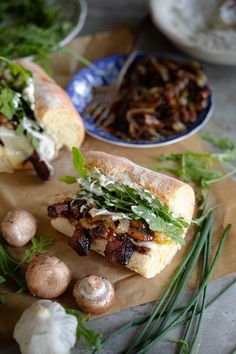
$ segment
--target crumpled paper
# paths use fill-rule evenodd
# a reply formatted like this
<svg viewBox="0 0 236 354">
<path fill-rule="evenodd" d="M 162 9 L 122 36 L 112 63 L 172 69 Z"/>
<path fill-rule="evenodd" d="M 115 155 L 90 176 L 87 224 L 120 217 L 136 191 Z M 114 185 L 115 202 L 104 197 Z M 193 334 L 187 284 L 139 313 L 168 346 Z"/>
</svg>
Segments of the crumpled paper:
<svg viewBox="0 0 236 354">
<path fill-rule="evenodd" d="M 50 220 L 47 216 L 47 205 L 67 196 L 71 196 L 78 187 L 66 185 L 57 181 L 58 176 L 74 174 L 70 152 L 63 151 L 54 163 L 55 173 L 52 179 L 46 183 L 37 179 L 33 170 L 19 171 L 13 174 L 0 174 L 0 220 L 10 209 L 18 207 L 31 211 L 38 218 L 38 236 L 51 235 L 55 238 L 54 244 L 48 249 L 48 253 L 56 256 L 63 260 L 71 269 L 73 276 L 72 284 L 65 294 L 57 300 L 67 307 L 76 307 L 72 294 L 72 287 L 75 280 L 89 274 L 95 274 L 105 276 L 114 284 L 116 293 L 116 301 L 110 312 L 115 312 L 125 308 L 145 303 L 158 299 L 187 252 L 193 238 L 194 230 L 190 230 L 186 238 L 186 245 L 178 253 L 171 264 L 163 271 L 153 279 L 146 279 L 122 266 L 112 264 L 105 258 L 91 251 L 87 257 L 80 257 L 68 246 L 66 237 L 53 229 L 50 224 Z M 166 147 L 145 149 L 129 148 L 114 146 L 87 136 L 82 147 L 82 151 L 99 150 L 126 157 L 143 166 L 151 166 L 155 163 L 153 156 L 164 153 L 173 152 L 182 152 L 188 150 L 203 152 L 207 150 L 198 136 L 194 136 L 183 141 Z M 81 54 L 92 60 L 117 53 L 122 53 L 128 50 L 132 42 L 132 36 L 125 28 L 111 33 L 103 33 L 77 39 L 70 45 Z M 214 227 L 213 246 L 214 251 L 224 227 L 229 223 L 234 221 L 236 213 L 236 186 L 232 180 L 228 179 L 218 183 L 211 188 L 209 195 L 210 204 L 221 204 L 217 210 Z M 2 345 L 12 340 L 13 328 L 24 310 L 38 299 L 26 293 L 20 295 L 16 295 L 16 287 L 9 282 L 7 286 L 1 286 L 1 290 L 5 291 L 7 296 L 7 303 L 0 306 L 0 344 Z M 213 276 L 214 279 L 219 278 L 236 270 L 236 227 L 233 225 L 219 262 Z M 67 85 L 72 76 L 76 73 L 80 66 L 75 59 L 69 57 L 54 55 L 52 67 L 55 80 L 63 86 Z M 189 283 L 189 287 L 195 287 L 198 273 L 196 271 Z M 23 255 L 24 249 L 13 250 L 17 256 Z"/>
</svg>

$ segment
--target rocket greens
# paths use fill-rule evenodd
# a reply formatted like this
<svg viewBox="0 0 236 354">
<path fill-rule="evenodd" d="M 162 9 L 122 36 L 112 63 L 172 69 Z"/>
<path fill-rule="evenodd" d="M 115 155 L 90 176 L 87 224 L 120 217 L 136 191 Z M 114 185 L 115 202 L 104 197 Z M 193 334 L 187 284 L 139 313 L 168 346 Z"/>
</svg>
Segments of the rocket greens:
<svg viewBox="0 0 236 354">
<path fill-rule="evenodd" d="M 60 13 L 59 8 L 50 8 L 45 0 L 26 0 L 22 1 L 10 0 L 1 0 L 0 7 L 0 19 L 3 24 L 0 29 L 1 55 L 5 56 L 11 59 L 33 55 L 39 59 L 45 59 L 49 52 L 58 48 L 58 43 L 69 33 L 73 26 L 73 22 L 60 19 Z M 5 20 L 10 18 L 10 21 Z"/>
</svg>

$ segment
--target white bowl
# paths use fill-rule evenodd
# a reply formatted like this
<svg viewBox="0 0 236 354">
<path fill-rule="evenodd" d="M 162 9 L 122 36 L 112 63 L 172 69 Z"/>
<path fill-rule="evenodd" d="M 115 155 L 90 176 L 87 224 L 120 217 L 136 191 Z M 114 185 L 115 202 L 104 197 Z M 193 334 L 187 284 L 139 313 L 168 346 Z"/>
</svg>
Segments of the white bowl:
<svg viewBox="0 0 236 354">
<path fill-rule="evenodd" d="M 150 0 L 150 9 L 152 18 L 154 23 L 163 34 L 179 48 L 193 57 L 212 63 L 224 65 L 236 65 L 236 40 L 234 49 L 222 48 L 215 46 L 205 47 L 207 46 L 202 46 L 191 38 L 192 33 L 191 30 L 197 34 L 199 29 L 203 24 L 203 22 L 209 20 L 212 15 L 216 10 L 220 3 L 219 0 L 181 0 L 186 3 L 186 7 L 183 12 L 179 13 L 181 17 L 177 18 L 171 9 L 178 4 L 180 0 Z M 236 39 L 236 30 L 232 30 L 235 35 Z M 206 6 L 208 2 L 211 6 Z M 198 15 L 203 13 L 203 16 Z"/>
<path fill-rule="evenodd" d="M 74 39 L 79 33 L 83 27 L 84 25 L 87 14 L 87 5 L 86 0 L 62 0 L 58 1 L 58 0 L 56 2 L 57 5 L 61 5 L 62 9 L 62 14 L 60 17 L 65 20 L 74 20 L 76 24 L 75 25 L 65 38 L 61 40 L 59 44 L 62 46 L 66 45 Z"/>
</svg>

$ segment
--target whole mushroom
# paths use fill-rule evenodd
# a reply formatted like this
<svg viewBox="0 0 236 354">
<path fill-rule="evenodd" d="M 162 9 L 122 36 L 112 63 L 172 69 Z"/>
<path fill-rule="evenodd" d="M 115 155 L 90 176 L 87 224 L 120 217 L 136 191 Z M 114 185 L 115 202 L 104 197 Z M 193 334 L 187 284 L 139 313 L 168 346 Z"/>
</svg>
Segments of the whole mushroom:
<svg viewBox="0 0 236 354">
<path fill-rule="evenodd" d="M 27 286 L 31 294 L 38 297 L 48 299 L 55 298 L 59 296 L 64 293 L 68 286 L 70 282 L 71 278 L 71 273 L 69 269 L 66 264 L 55 256 L 42 255 L 33 259 L 29 264 L 26 269 L 25 275 Z"/>
<path fill-rule="evenodd" d="M 3 236 L 8 243 L 13 246 L 17 247 L 21 247 L 27 244 L 31 239 L 31 238 L 35 236 L 37 227 L 37 222 L 34 216 L 29 212 L 25 210 L 19 209 L 13 209 L 8 212 L 5 216 L 2 222 L 2 232 Z"/>
<path fill-rule="evenodd" d="M 80 309 L 87 313 L 100 314 L 106 311 L 113 305 L 115 298 L 115 293 L 113 285 L 111 284 L 109 280 L 103 277 L 98 276 L 94 275 L 89 275 L 77 281 L 74 286 L 73 295 Z"/>
</svg>

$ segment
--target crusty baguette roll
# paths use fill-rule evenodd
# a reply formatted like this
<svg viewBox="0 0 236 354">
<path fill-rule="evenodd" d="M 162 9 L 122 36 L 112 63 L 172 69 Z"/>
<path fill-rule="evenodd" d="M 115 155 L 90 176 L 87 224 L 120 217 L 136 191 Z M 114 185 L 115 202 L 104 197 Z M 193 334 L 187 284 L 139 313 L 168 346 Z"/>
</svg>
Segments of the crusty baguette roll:
<svg viewBox="0 0 236 354">
<path fill-rule="evenodd" d="M 86 167 L 90 170 L 96 167 L 102 171 L 106 175 L 112 177 L 119 182 L 127 184 L 134 188 L 141 188 L 149 191 L 169 206 L 170 209 L 177 218 L 181 216 L 190 221 L 193 215 L 195 202 L 195 195 L 192 187 L 174 178 L 146 169 L 135 164 L 128 159 L 111 155 L 101 152 L 89 152 L 86 156 Z M 174 256 L 181 246 L 177 242 L 173 241 L 169 244 L 162 244 L 150 241 L 146 243 L 151 250 L 146 254 L 141 254 L 135 251 L 132 256 L 127 267 L 147 278 L 153 277 L 166 267 L 172 260 Z M 68 219 L 61 217 L 52 219 L 51 223 L 54 228 L 70 237 L 73 235 L 75 227 Z M 104 239 L 94 239 L 91 245 L 91 249 L 103 255 L 108 241 Z M 187 230 L 184 229 L 183 236 L 185 236 Z"/>
<path fill-rule="evenodd" d="M 52 78 L 47 75 L 45 71 L 36 64 L 30 61 L 24 59 L 16 61 L 26 69 L 32 72 L 35 82 L 35 112 L 37 120 L 45 125 L 45 130 L 53 139 L 56 143 L 57 151 L 64 145 L 70 149 L 74 146 L 79 147 L 83 141 L 85 133 L 82 120 L 78 113 L 77 113 L 65 91 L 59 86 L 56 83 Z"/>
</svg>

